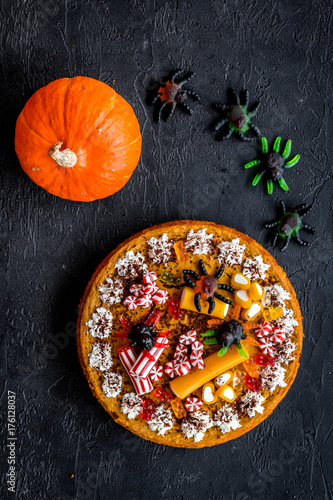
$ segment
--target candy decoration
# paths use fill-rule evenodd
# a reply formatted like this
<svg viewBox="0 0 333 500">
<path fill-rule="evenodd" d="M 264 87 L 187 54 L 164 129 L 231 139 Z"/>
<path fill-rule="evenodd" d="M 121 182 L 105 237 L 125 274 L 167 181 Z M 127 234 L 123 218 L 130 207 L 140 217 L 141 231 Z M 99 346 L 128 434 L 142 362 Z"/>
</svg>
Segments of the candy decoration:
<svg viewBox="0 0 333 500">
<path fill-rule="evenodd" d="M 171 378 L 173 378 L 177 376 L 175 369 L 178 363 L 177 361 L 173 360 L 174 361 L 167 362 L 164 366 L 164 373 L 170 377 Z"/>
<path fill-rule="evenodd" d="M 158 290 L 159 292 L 159 287 L 154 283 L 152 284 L 147 284 L 147 285 L 142 287 L 143 296 L 144 295 L 154 295 Z"/>
<path fill-rule="evenodd" d="M 244 381 L 246 385 L 247 385 L 249 389 L 255 392 L 259 392 L 261 390 L 262 386 L 258 380 L 258 379 L 252 377 L 248 374 L 244 377 Z"/>
<path fill-rule="evenodd" d="M 197 411 L 201 409 L 203 405 L 203 403 L 201 399 L 197 397 L 188 397 L 185 402 L 185 409 L 186 407 L 187 411 L 192 412 Z"/>
<path fill-rule="evenodd" d="M 174 359 L 179 362 L 185 358 L 187 358 L 188 351 L 186 346 L 182 344 L 177 344 L 177 345 L 174 352 Z"/>
<path fill-rule="evenodd" d="M 183 376 L 190 372 L 191 368 L 191 364 L 189 360 L 188 359 L 184 359 L 186 360 L 182 360 L 179 364 L 176 365 L 175 370 L 177 376 Z"/>
<path fill-rule="evenodd" d="M 195 330 L 189 330 L 189 331 L 179 336 L 179 339 L 178 339 L 180 343 L 185 345 L 189 345 L 193 344 L 196 340 L 196 337 L 197 333 Z"/>
<path fill-rule="evenodd" d="M 143 295 L 144 291 L 144 285 L 140 284 L 134 284 L 129 288 L 130 293 L 136 297 Z"/>
<path fill-rule="evenodd" d="M 270 337 L 270 341 L 274 343 L 280 343 L 285 341 L 285 333 L 278 328 L 277 327 L 273 327 L 271 336 Z"/>
<path fill-rule="evenodd" d="M 135 302 L 136 306 L 140 306 L 144 308 L 150 307 L 152 304 L 152 299 L 150 295 L 143 295 L 138 298 L 137 298 Z"/>
<path fill-rule="evenodd" d="M 170 393 L 165 390 L 160 386 L 158 387 L 157 387 L 152 391 L 152 395 L 160 400 L 169 404 L 174 398 Z"/>
<path fill-rule="evenodd" d="M 232 402 L 236 398 L 236 394 L 233 388 L 227 385 L 222 385 L 216 392 L 216 396 L 228 402 Z"/>
<path fill-rule="evenodd" d="M 247 309 L 243 309 L 241 316 L 246 321 L 253 321 L 257 320 L 257 318 L 261 316 L 262 312 L 262 306 L 259 302 L 255 302 Z"/>
<path fill-rule="evenodd" d="M 256 363 L 261 366 L 275 366 L 276 359 L 275 358 L 268 355 L 262 354 L 257 354 L 255 357 L 255 363 Z"/>
<path fill-rule="evenodd" d="M 243 308 L 246 309 L 250 308 L 252 301 L 252 300 L 249 294 L 246 290 L 236 290 L 234 297 L 234 299 L 235 303 L 239 305 Z"/>
<path fill-rule="evenodd" d="M 229 310 L 230 305 L 219 300 L 215 302 L 215 307 L 212 313 L 208 313 L 210 305 L 208 301 L 200 301 L 201 307 L 201 313 L 214 316 L 223 319 L 226 317 Z M 194 299 L 196 294 L 194 289 L 188 287 L 184 287 L 180 300 L 180 308 L 192 311 L 197 312 L 197 309 L 195 305 Z"/>
<path fill-rule="evenodd" d="M 255 330 L 255 334 L 260 338 L 264 338 L 270 335 L 272 330 L 272 326 L 269 322 L 265 321 L 260 324 L 260 326 Z"/>
<path fill-rule="evenodd" d="M 152 284 L 157 280 L 157 276 L 155 272 L 153 271 L 149 271 L 145 273 L 144 272 L 143 279 L 144 283 L 147 284 Z"/>
<path fill-rule="evenodd" d="M 190 362 L 193 367 L 193 368 L 200 369 L 200 370 L 204 368 L 204 362 L 201 353 L 196 351 L 197 352 L 192 352 L 190 356 Z"/>
<path fill-rule="evenodd" d="M 254 378 L 258 378 L 260 373 L 259 372 L 258 367 L 254 359 L 253 358 L 249 358 L 243 362 L 244 367 L 246 371 L 250 376 Z"/>
<path fill-rule="evenodd" d="M 173 411 L 176 417 L 176 418 L 180 419 L 185 417 L 187 414 L 187 413 L 183 404 L 180 398 L 174 398 L 170 403 Z"/>
<path fill-rule="evenodd" d="M 176 320 L 178 320 L 182 318 L 183 316 L 182 312 L 181 312 L 179 299 L 175 298 L 175 299 L 170 300 L 168 304 L 168 309 L 172 317 Z"/>
<path fill-rule="evenodd" d="M 168 291 L 164 290 L 159 290 L 152 296 L 152 300 L 157 303 L 161 305 L 162 305 L 168 301 L 169 295 Z"/>
<path fill-rule="evenodd" d="M 188 259 L 188 255 L 184 244 L 183 241 L 178 241 L 173 245 L 178 261 L 185 261 Z"/>
<path fill-rule="evenodd" d="M 127 296 L 123 303 L 129 310 L 133 310 L 136 309 L 137 305 L 136 300 L 137 300 L 135 296 Z"/>
<path fill-rule="evenodd" d="M 178 286 L 180 282 L 180 278 L 177 278 L 174 274 L 167 271 L 164 271 L 160 277 L 160 280 L 166 283 L 177 287 Z"/>
<path fill-rule="evenodd" d="M 162 378 L 163 374 L 163 368 L 161 365 L 159 366 L 154 365 L 149 374 L 150 378 L 153 383 L 158 381 Z"/>
<path fill-rule="evenodd" d="M 282 307 L 280 306 L 275 308 L 270 308 L 266 310 L 264 310 L 263 315 L 265 321 L 271 321 L 277 319 L 282 316 L 284 312 Z"/>
<path fill-rule="evenodd" d="M 140 418 L 146 421 L 150 421 L 153 414 L 155 410 L 156 405 L 155 405 L 154 401 L 153 401 L 149 399 L 143 399 L 142 402 L 142 406 L 140 412 Z"/>
<path fill-rule="evenodd" d="M 134 348 L 127 345 L 118 350 L 118 355 L 121 362 L 129 376 L 132 382 L 136 392 L 138 396 L 151 392 L 153 389 L 153 385 L 148 377 L 144 379 L 131 375 L 131 369 L 135 362 L 137 358 Z"/>
<path fill-rule="evenodd" d="M 264 290 L 262 286 L 258 283 L 256 282 L 252 282 L 249 288 L 249 294 L 253 301 L 257 301 L 261 300 L 264 296 Z"/>
<path fill-rule="evenodd" d="M 202 391 L 202 398 L 204 403 L 209 404 L 213 404 L 216 402 L 217 398 L 216 394 L 215 393 L 215 388 L 213 383 L 209 382 L 204 385 Z"/>
<path fill-rule="evenodd" d="M 201 342 L 197 341 L 195 341 L 191 346 L 192 353 L 202 354 L 203 352 L 203 344 Z"/>
<path fill-rule="evenodd" d="M 246 388 L 246 386 L 244 382 L 244 377 L 246 376 L 246 372 L 239 370 L 235 370 L 233 380 L 233 388 L 237 390 L 242 391 Z"/>
<path fill-rule="evenodd" d="M 134 376 L 137 376 L 141 378 L 146 378 L 150 372 L 157 362 L 163 351 L 168 345 L 168 339 L 164 337 L 158 337 L 155 342 L 155 346 L 148 351 L 144 350 L 140 353 L 136 361 L 132 367 L 131 372 Z"/>
<path fill-rule="evenodd" d="M 214 382 L 217 387 L 220 387 L 224 385 L 228 384 L 232 381 L 233 377 L 233 373 L 230 371 L 228 371 L 219 376 L 214 379 Z"/>
<path fill-rule="evenodd" d="M 260 339 L 260 350 L 265 354 L 271 354 L 273 351 L 272 343 L 270 339 L 264 337 Z"/>
<path fill-rule="evenodd" d="M 249 279 L 241 273 L 236 273 L 232 276 L 231 281 L 231 286 L 236 289 L 243 290 L 248 290 L 250 287 L 251 283 Z"/>
</svg>

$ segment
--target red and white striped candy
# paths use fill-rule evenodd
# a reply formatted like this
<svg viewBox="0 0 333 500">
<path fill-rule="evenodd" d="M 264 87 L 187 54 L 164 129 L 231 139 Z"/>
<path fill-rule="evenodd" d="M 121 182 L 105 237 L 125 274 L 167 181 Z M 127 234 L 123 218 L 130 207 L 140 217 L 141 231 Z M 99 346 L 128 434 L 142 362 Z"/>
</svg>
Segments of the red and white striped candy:
<svg viewBox="0 0 333 500">
<path fill-rule="evenodd" d="M 143 350 L 139 355 L 136 361 L 131 369 L 131 373 L 135 376 L 142 378 L 146 378 L 156 364 L 164 349 L 168 347 L 168 339 L 163 337 L 158 337 L 155 342 L 154 346 L 148 351 Z"/>
<path fill-rule="evenodd" d="M 194 368 L 201 369 L 205 368 L 204 367 L 204 362 L 202 356 L 203 355 L 199 352 L 192 352 L 190 356 L 190 360 L 191 364 Z"/>
<path fill-rule="evenodd" d="M 193 344 L 196 340 L 196 331 L 194 330 L 189 330 L 189 331 L 179 336 L 179 339 L 178 339 L 180 343 L 185 345 L 189 345 Z"/>
<path fill-rule="evenodd" d="M 130 287 L 129 291 L 132 292 L 130 293 L 136 297 L 143 295 L 144 291 L 143 291 L 145 286 L 141 284 L 134 284 Z"/>
<path fill-rule="evenodd" d="M 145 308 L 150 307 L 152 304 L 152 300 L 150 295 L 143 295 L 136 299 L 135 304 L 138 306 Z"/>
<path fill-rule="evenodd" d="M 202 355 L 203 351 L 203 344 L 201 342 L 197 341 L 196 341 L 195 342 L 191 344 L 192 353 L 196 353 Z"/>
<path fill-rule="evenodd" d="M 278 328 L 277 327 L 273 327 L 272 332 L 270 337 L 270 341 L 274 343 L 280 343 L 284 341 L 285 341 L 285 333 Z"/>
<path fill-rule="evenodd" d="M 149 271 L 145 273 L 144 272 L 143 279 L 144 283 L 147 284 L 152 284 L 157 280 L 157 276 L 155 272 L 153 271 Z"/>
<path fill-rule="evenodd" d="M 183 376 L 190 372 L 191 368 L 191 364 L 189 360 L 188 359 L 184 360 L 175 366 L 175 371 L 178 376 Z"/>
<path fill-rule="evenodd" d="M 134 388 L 136 392 L 139 396 L 150 392 L 153 390 L 153 386 L 149 377 L 144 378 L 140 379 L 141 378 L 135 376 L 130 373 L 132 367 L 136 361 L 137 356 L 133 347 L 126 345 L 118 350 L 118 354 L 119 358 L 130 378 L 133 384 Z"/>
<path fill-rule="evenodd" d="M 185 358 L 187 358 L 188 352 L 187 348 L 185 345 L 181 344 L 177 344 L 177 345 L 174 352 L 174 359 L 179 362 Z"/>
<path fill-rule="evenodd" d="M 162 305 L 162 304 L 166 303 L 169 297 L 169 294 L 167 290 L 164 290 L 160 289 L 152 296 L 152 300 L 157 303 Z"/>
<path fill-rule="evenodd" d="M 255 335 L 256 333 L 257 337 L 262 338 L 269 336 L 272 330 L 272 326 L 269 322 L 265 321 L 263 321 L 255 331 Z"/>
<path fill-rule="evenodd" d="M 159 289 L 159 287 L 154 283 L 152 284 L 143 285 L 143 294 L 148 295 L 154 295 Z"/>
<path fill-rule="evenodd" d="M 266 337 L 262 337 L 264 338 L 260 338 L 259 342 L 260 344 L 260 350 L 265 354 L 271 354 L 273 351 L 272 344 L 270 339 Z"/>
<path fill-rule="evenodd" d="M 188 397 L 185 402 L 185 408 L 190 412 L 196 411 L 201 409 L 203 405 L 203 403 L 201 399 L 197 397 Z"/>
<path fill-rule="evenodd" d="M 176 362 L 178 361 L 172 360 L 174 361 L 167 362 L 164 366 L 164 370 L 165 374 L 169 376 L 170 378 L 174 378 L 177 375 L 175 369 L 178 363 Z"/>
<path fill-rule="evenodd" d="M 160 366 L 154 366 L 151 370 L 149 374 L 150 378 L 151 378 L 152 382 L 156 382 L 160 380 L 162 378 L 163 374 L 163 366 L 159 365 Z"/>
<path fill-rule="evenodd" d="M 137 300 L 136 297 L 132 296 L 127 296 L 123 303 L 129 310 L 133 310 L 136 309 L 137 306 L 136 301 Z"/>
</svg>

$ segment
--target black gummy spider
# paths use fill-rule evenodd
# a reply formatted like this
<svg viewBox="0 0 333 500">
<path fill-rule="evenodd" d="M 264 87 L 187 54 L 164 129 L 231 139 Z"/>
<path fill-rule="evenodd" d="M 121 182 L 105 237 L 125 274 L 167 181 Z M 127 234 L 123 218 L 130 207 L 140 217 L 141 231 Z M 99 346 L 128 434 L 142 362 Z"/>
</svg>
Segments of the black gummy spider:
<svg viewBox="0 0 333 500">
<path fill-rule="evenodd" d="M 193 288 L 195 292 L 194 303 L 198 312 L 201 312 L 201 307 L 200 300 L 206 301 L 207 300 L 209 304 L 208 314 L 212 313 L 215 307 L 215 302 L 214 297 L 226 303 L 231 305 L 232 301 L 224 297 L 217 292 L 217 289 L 222 289 L 234 294 L 234 289 L 230 286 L 217 283 L 217 281 L 223 274 L 225 267 L 223 263 L 215 275 L 209 275 L 201 258 L 199 261 L 199 269 L 202 275 L 201 278 L 195 271 L 189 270 L 183 270 L 185 285 Z M 194 278 L 194 280 L 190 278 Z"/>
<path fill-rule="evenodd" d="M 291 140 L 287 140 L 282 155 L 280 152 L 281 137 L 276 138 L 273 146 L 273 150 L 269 151 L 268 143 L 266 138 L 262 136 L 262 158 L 254 160 L 246 164 L 243 168 L 248 169 L 258 165 L 261 165 L 265 168 L 255 176 L 252 183 L 253 187 L 257 185 L 266 172 L 267 178 L 267 190 L 269 194 L 273 194 L 273 181 L 277 181 L 282 189 L 289 192 L 289 188 L 284 178 L 284 170 L 291 168 L 301 159 L 299 154 L 290 160 L 288 162 L 287 160 L 291 152 Z"/>
<path fill-rule="evenodd" d="M 260 103 L 258 103 L 250 110 L 248 109 L 249 101 L 249 91 L 245 89 L 245 100 L 244 104 L 240 104 L 240 96 L 235 89 L 232 89 L 234 103 L 230 105 L 220 104 L 216 106 L 223 111 L 227 111 L 226 116 L 219 122 L 215 125 L 215 131 L 218 131 L 224 124 L 228 124 L 228 128 L 220 138 L 220 140 L 224 140 L 230 137 L 233 133 L 237 133 L 240 138 L 244 141 L 250 141 L 255 139 L 257 137 L 250 137 L 245 135 L 245 133 L 252 129 L 256 136 L 260 138 L 260 131 L 257 126 L 253 124 L 251 120 L 256 114 Z"/>
<path fill-rule="evenodd" d="M 283 211 L 282 217 L 278 220 L 274 222 L 266 224 L 265 227 L 267 228 L 278 227 L 273 241 L 273 246 L 275 246 L 278 237 L 279 237 L 286 241 L 280 251 L 284 251 L 287 247 L 291 238 L 291 237 L 295 237 L 297 242 L 301 245 L 305 246 L 309 246 L 310 243 L 305 241 L 300 238 L 299 233 L 300 229 L 305 229 L 312 233 L 316 232 L 313 228 L 302 222 L 301 217 L 305 215 L 312 209 L 312 205 L 308 205 L 302 204 L 287 212 L 285 205 L 283 201 L 281 201 L 281 207 Z"/>
<path fill-rule="evenodd" d="M 162 111 L 167 105 L 169 109 L 166 115 L 165 113 L 165 121 L 167 121 L 173 114 L 177 104 L 181 105 L 190 115 L 193 111 L 186 102 L 188 95 L 194 99 L 198 100 L 200 99 L 196 92 L 182 88 L 184 84 L 194 77 L 195 73 L 190 73 L 187 78 L 185 78 L 179 82 L 174 81 L 183 73 L 183 69 L 175 72 L 168 82 L 160 82 L 161 87 L 159 89 L 157 94 L 151 104 L 155 104 L 160 98 L 161 104 L 158 114 L 158 122 L 160 122 Z"/>
</svg>

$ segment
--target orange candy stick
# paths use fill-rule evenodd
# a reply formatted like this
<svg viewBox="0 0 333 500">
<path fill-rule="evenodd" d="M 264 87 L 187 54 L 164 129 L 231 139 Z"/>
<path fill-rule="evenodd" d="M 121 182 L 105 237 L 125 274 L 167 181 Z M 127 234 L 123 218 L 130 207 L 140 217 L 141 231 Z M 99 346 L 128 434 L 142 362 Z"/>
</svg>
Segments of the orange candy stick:
<svg viewBox="0 0 333 500">
<path fill-rule="evenodd" d="M 214 318 L 207 321 L 208 326 L 209 325 L 221 325 L 224 321 L 225 320 L 217 319 Z"/>
<path fill-rule="evenodd" d="M 256 340 L 249 336 L 246 336 L 244 340 L 250 343 L 255 346 L 258 346 L 259 348 L 260 344 L 260 343 Z"/>
<path fill-rule="evenodd" d="M 237 320 L 239 316 L 241 310 L 241 306 L 237 304 L 238 305 L 235 305 L 233 312 L 230 318 L 232 320 Z"/>
</svg>

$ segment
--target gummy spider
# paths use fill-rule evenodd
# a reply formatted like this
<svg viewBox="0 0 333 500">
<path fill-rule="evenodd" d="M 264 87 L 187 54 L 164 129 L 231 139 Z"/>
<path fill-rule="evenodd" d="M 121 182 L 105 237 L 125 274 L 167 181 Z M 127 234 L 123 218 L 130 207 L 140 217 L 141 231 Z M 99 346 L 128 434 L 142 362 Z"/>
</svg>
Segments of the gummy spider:
<svg viewBox="0 0 333 500">
<path fill-rule="evenodd" d="M 255 139 L 255 137 L 249 137 L 244 134 L 251 129 L 253 130 L 257 137 L 260 137 L 260 131 L 256 125 L 252 124 L 251 120 L 256 114 L 260 103 L 257 103 L 251 110 L 248 110 L 249 98 L 249 91 L 245 89 L 245 103 L 240 105 L 240 96 L 235 89 L 231 89 L 234 97 L 235 104 L 230 105 L 221 104 L 217 104 L 217 107 L 223 111 L 227 111 L 226 117 L 216 124 L 215 131 L 219 130 L 224 124 L 228 123 L 228 128 L 220 139 L 224 140 L 230 137 L 235 132 L 244 141 L 250 141 Z"/>
<path fill-rule="evenodd" d="M 164 117 L 166 122 L 173 114 L 177 104 L 180 104 L 191 115 L 193 111 L 186 102 L 188 95 L 195 99 L 199 100 L 199 96 L 194 91 L 182 88 L 184 84 L 190 80 L 196 73 L 190 73 L 188 77 L 183 79 L 178 83 L 174 80 L 184 72 L 181 70 L 174 73 L 172 77 L 166 83 L 160 82 L 161 87 L 160 87 L 157 94 L 153 100 L 152 104 L 156 103 L 159 98 L 162 104 L 160 107 L 158 114 L 158 122 L 160 122 L 162 111 L 169 104 L 169 109 L 168 114 Z"/>
<path fill-rule="evenodd" d="M 145 316 L 144 316 L 140 322 L 133 325 L 132 323 L 122 316 L 119 318 L 122 325 L 126 330 L 115 334 L 115 337 L 124 339 L 128 338 L 133 341 L 129 344 L 133 347 L 137 346 L 141 350 L 150 350 L 154 345 L 157 337 L 165 337 L 171 334 L 171 331 L 161 332 L 154 332 L 154 329 L 157 325 L 161 316 L 161 312 L 155 312 L 153 307 Z"/>
<path fill-rule="evenodd" d="M 195 293 L 194 302 L 196 308 L 198 312 L 201 312 L 201 307 L 200 300 L 206 301 L 207 300 L 209 304 L 208 314 L 212 313 L 215 307 L 215 302 L 214 297 L 226 303 L 231 305 L 233 302 L 218 293 L 216 289 L 222 289 L 234 294 L 234 289 L 230 286 L 217 283 L 217 281 L 223 274 L 225 267 L 223 263 L 215 275 L 208 275 L 207 270 L 206 271 L 202 258 L 199 261 L 199 269 L 202 275 L 201 278 L 195 271 L 189 270 L 183 270 L 184 276 L 184 281 L 186 285 L 194 289 Z M 195 281 L 194 281 L 189 277 L 193 277 Z"/>
<path fill-rule="evenodd" d="M 285 205 L 283 201 L 281 201 L 281 207 L 283 211 L 283 216 L 278 220 L 274 222 L 265 225 L 266 228 L 271 228 L 277 226 L 277 230 L 273 242 L 273 246 L 275 246 L 278 236 L 286 241 L 280 251 L 284 251 L 287 247 L 291 238 L 291 237 L 295 237 L 297 242 L 301 245 L 305 246 L 309 246 L 309 242 L 302 240 L 299 236 L 299 232 L 301 229 L 305 229 L 312 233 L 316 232 L 313 228 L 302 222 L 301 217 L 305 215 L 312 209 L 312 205 L 307 205 L 303 204 L 287 212 Z"/>
<path fill-rule="evenodd" d="M 214 322 L 216 324 L 222 324 L 222 326 L 216 330 L 209 330 L 202 334 L 203 337 L 209 337 L 203 343 L 207 345 L 216 345 L 218 344 L 223 347 L 219 350 L 218 355 L 220 357 L 224 355 L 232 345 L 235 345 L 239 353 L 244 357 L 248 358 L 247 354 L 244 350 L 241 344 L 241 340 L 245 340 L 252 344 L 257 346 L 260 345 L 258 341 L 247 335 L 245 335 L 244 330 L 256 329 L 259 325 L 248 322 L 243 324 L 236 319 L 238 317 L 241 309 L 240 305 L 236 305 L 230 321 L 228 322 L 223 322 L 223 320 L 211 320 L 210 323 Z"/>
<path fill-rule="evenodd" d="M 292 159 L 287 162 L 286 161 L 291 152 L 291 140 L 287 140 L 282 155 L 279 153 L 280 149 L 281 137 L 277 137 L 273 146 L 273 151 L 269 152 L 268 143 L 266 138 L 262 136 L 262 159 L 257 159 L 250 162 L 245 165 L 244 168 L 248 169 L 258 165 L 263 165 L 264 169 L 255 176 L 252 183 L 253 187 L 257 185 L 265 173 L 267 174 L 267 190 L 269 194 L 273 194 L 273 181 L 278 181 L 281 188 L 285 191 L 289 191 L 289 188 L 285 181 L 284 176 L 283 178 L 284 169 L 288 169 L 294 166 L 300 160 L 300 155 L 297 155 Z"/>
</svg>

